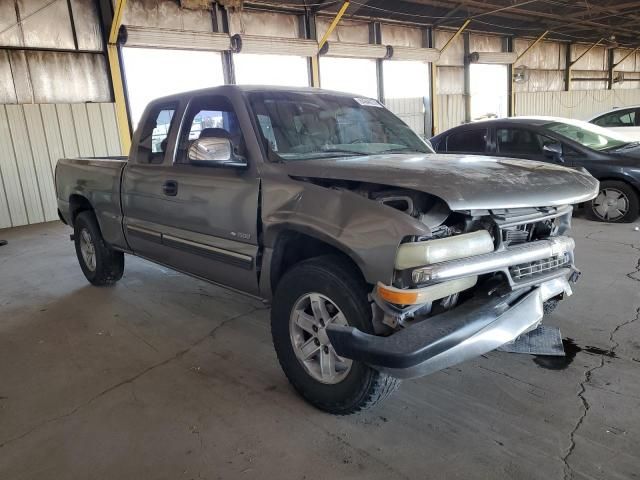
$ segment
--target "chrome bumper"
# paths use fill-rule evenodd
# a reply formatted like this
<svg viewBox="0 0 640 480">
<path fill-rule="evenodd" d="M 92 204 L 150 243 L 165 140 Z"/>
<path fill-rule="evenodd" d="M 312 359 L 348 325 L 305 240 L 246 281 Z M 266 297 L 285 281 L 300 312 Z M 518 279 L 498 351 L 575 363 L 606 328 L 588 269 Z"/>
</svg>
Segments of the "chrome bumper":
<svg viewBox="0 0 640 480">
<path fill-rule="evenodd" d="M 562 294 L 571 295 L 568 275 L 546 281 L 524 293 L 521 289 L 500 297 L 491 297 L 486 292 L 478 295 L 456 308 L 414 324 L 386 337 L 367 334 L 352 327 L 329 325 L 326 330 L 337 355 L 366 363 L 374 368 L 398 378 L 413 378 L 427 375 L 489 352 L 515 339 L 519 336 L 537 327 L 543 316 L 543 303 L 547 300 Z"/>
</svg>

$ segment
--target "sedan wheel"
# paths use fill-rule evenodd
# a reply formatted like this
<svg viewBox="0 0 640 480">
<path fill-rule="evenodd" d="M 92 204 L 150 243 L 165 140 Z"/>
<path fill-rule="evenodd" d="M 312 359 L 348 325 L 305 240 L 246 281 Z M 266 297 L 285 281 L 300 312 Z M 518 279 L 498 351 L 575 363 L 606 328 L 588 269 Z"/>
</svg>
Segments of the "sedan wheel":
<svg viewBox="0 0 640 480">
<path fill-rule="evenodd" d="M 604 188 L 594 200 L 592 206 L 594 214 L 600 219 L 606 221 L 611 221 L 615 222 L 625 216 L 629 211 L 630 205 L 630 201 L 625 193 L 615 188 Z"/>
</svg>

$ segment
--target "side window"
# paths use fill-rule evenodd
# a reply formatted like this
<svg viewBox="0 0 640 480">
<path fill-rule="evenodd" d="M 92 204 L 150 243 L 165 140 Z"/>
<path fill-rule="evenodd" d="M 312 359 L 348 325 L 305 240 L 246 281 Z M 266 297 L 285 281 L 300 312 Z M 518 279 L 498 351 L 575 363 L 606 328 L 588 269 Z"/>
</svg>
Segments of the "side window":
<svg viewBox="0 0 640 480">
<path fill-rule="evenodd" d="M 226 97 L 216 96 L 198 98 L 193 101 L 187 111 L 178 143 L 175 161 L 177 163 L 188 163 L 187 154 L 189 148 L 194 141 L 201 138 L 226 138 L 230 140 L 236 154 L 242 155 L 244 150 L 243 138 L 236 114 L 230 102 Z"/>
<path fill-rule="evenodd" d="M 605 127 L 631 127 L 636 125 L 636 110 L 621 110 L 604 115 L 594 120 L 593 123 L 600 126 Z"/>
<path fill-rule="evenodd" d="M 136 163 L 149 164 L 161 164 L 164 159 L 164 154 L 166 150 L 168 137 L 175 113 L 176 109 L 176 105 L 161 105 L 156 107 L 151 111 L 142 127 L 142 131 L 140 137 L 136 154 Z"/>
<path fill-rule="evenodd" d="M 474 153 L 483 153 L 486 151 L 487 137 L 487 129 L 479 129 L 477 130 L 469 130 L 458 133 L 454 133 L 448 136 L 446 140 L 447 144 L 447 152 Z"/>
<path fill-rule="evenodd" d="M 566 157 L 574 158 L 575 157 L 581 157 L 582 155 L 581 153 L 566 144 L 562 144 L 563 150 L 563 155 Z"/>
<path fill-rule="evenodd" d="M 261 114 L 257 115 L 259 125 L 265 140 L 269 143 L 271 148 L 274 152 L 278 151 L 277 141 L 274 132 L 273 127 L 270 116 Z"/>
<path fill-rule="evenodd" d="M 543 154 L 543 149 L 544 145 L 557 142 L 550 138 L 540 135 L 533 131 L 520 128 L 503 128 L 496 131 L 497 149 L 500 153 L 516 155 L 539 155 Z"/>
</svg>

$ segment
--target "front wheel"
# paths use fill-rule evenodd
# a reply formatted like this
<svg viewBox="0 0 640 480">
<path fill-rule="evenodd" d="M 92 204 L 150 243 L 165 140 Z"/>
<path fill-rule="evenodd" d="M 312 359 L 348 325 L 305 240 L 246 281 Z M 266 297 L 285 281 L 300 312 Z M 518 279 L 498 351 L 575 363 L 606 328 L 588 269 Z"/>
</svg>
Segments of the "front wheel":
<svg viewBox="0 0 640 480">
<path fill-rule="evenodd" d="M 90 283 L 97 286 L 112 285 L 122 277 L 124 269 L 124 254 L 111 248 L 104 240 L 94 214 L 90 211 L 80 212 L 74 222 L 74 240 L 78 261 L 85 276 Z"/>
<path fill-rule="evenodd" d="M 629 185 L 620 181 L 602 181 L 600 184 L 600 191 L 598 195 L 591 203 L 591 212 L 595 219 L 603 222 L 618 223 L 626 223 L 633 222 L 638 216 L 640 212 L 640 201 L 638 197 L 638 193 Z"/>
<path fill-rule="evenodd" d="M 349 414 L 371 407 L 388 396 L 396 390 L 401 381 L 373 369 L 366 364 L 341 357 L 336 353 L 326 333 L 326 328 L 330 323 L 353 326 L 367 333 L 373 333 L 371 321 L 371 307 L 367 299 L 366 284 L 362 281 L 349 263 L 336 256 L 323 256 L 301 262 L 285 274 L 276 289 L 271 314 L 271 326 L 274 345 L 281 367 L 292 385 L 306 400 L 318 408 L 330 413 L 342 415 Z"/>
</svg>

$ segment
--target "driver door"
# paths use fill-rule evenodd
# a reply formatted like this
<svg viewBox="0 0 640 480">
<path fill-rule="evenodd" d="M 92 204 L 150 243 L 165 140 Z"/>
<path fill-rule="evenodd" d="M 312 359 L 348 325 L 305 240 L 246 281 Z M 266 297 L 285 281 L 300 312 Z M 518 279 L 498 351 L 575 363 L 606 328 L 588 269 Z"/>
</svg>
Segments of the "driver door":
<svg viewBox="0 0 640 480">
<path fill-rule="evenodd" d="M 175 155 L 168 153 L 162 165 L 135 164 L 128 168 L 123 188 L 125 205 L 127 234 L 131 246 L 136 253 L 172 267 L 223 285 L 251 293 L 258 293 L 256 262 L 258 251 L 257 225 L 259 182 L 255 170 L 237 165 L 225 166 L 189 161 L 188 148 L 199 138 L 226 138 L 230 140 L 237 155 L 241 158 L 244 154 L 244 141 L 234 108 L 228 97 L 211 95 L 194 98 L 186 109 L 183 122 L 175 139 Z"/>
</svg>

